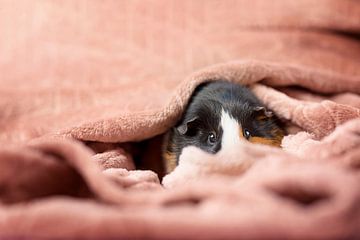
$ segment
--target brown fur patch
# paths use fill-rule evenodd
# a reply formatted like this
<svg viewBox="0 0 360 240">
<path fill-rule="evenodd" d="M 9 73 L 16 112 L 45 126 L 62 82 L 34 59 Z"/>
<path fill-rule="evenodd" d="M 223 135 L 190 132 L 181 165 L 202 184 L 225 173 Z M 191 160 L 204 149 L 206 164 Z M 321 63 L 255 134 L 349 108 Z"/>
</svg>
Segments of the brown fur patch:
<svg viewBox="0 0 360 240">
<path fill-rule="evenodd" d="M 172 142 L 170 137 L 170 133 L 167 133 L 164 138 L 163 146 L 162 151 L 163 165 L 164 163 L 165 172 L 166 174 L 169 173 L 174 170 L 177 165 L 177 161 L 175 153 L 173 151 L 174 147 L 174 143 Z"/>
<path fill-rule="evenodd" d="M 164 151 L 163 153 L 163 157 L 165 166 L 165 169 L 166 173 L 169 173 L 174 170 L 177 165 L 176 161 L 176 157 L 174 153 L 168 151 Z"/>
<path fill-rule="evenodd" d="M 276 137 L 272 138 L 252 137 L 250 137 L 249 141 L 253 143 L 257 143 L 262 144 L 269 145 L 277 147 L 280 147 L 281 145 L 282 140 L 284 136 L 284 133 L 282 129 L 278 128 L 275 128 L 270 132 Z"/>
<path fill-rule="evenodd" d="M 257 115 L 256 120 L 260 121 L 264 121 L 269 118 L 265 115 L 259 115 L 261 116 L 258 116 Z"/>
<path fill-rule="evenodd" d="M 277 139 L 276 138 L 272 139 L 268 138 L 254 137 L 250 137 L 249 141 L 253 143 L 263 144 L 268 145 L 279 147 L 280 147 L 281 143 L 281 139 L 280 141 Z"/>
</svg>

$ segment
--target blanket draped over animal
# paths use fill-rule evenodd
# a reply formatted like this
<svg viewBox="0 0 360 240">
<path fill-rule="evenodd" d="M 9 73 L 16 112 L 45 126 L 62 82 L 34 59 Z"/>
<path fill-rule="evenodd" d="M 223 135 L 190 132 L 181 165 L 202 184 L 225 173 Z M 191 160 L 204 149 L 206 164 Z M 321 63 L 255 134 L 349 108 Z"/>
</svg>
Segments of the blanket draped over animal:
<svg viewBox="0 0 360 240">
<path fill-rule="evenodd" d="M 4 0 L 0 6 L 0 239 L 66 239 L 70 238 L 89 239 L 113 238 L 132 239 L 237 239 L 241 238 L 308 239 L 360 239 L 360 2 L 352 0 L 288 0 L 165 1 L 8 1 Z M 211 155 L 191 147 L 184 149 L 179 166 L 163 179 L 160 155 L 162 135 L 179 120 L 194 89 L 203 81 L 222 79 L 248 85 L 258 97 L 285 122 L 288 134 L 283 140 L 281 149 L 245 142 L 226 153 Z"/>
</svg>

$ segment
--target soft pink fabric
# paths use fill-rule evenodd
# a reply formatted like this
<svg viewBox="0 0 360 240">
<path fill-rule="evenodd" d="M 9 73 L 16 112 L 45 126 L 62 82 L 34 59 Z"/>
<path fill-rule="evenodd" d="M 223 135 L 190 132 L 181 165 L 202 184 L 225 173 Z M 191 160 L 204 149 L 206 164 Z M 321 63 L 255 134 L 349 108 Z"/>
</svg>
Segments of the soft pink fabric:
<svg viewBox="0 0 360 240">
<path fill-rule="evenodd" d="M 288 0 L 160 1 L 44 1 L 2 1 L 0 9 L 0 215 L 0 239 L 66 239 L 70 238 L 89 239 L 119 238 L 126 239 L 265 239 L 360 239 L 360 43 L 360 3 L 352 0 Z M 256 95 L 286 123 L 289 135 L 284 138 L 281 149 L 241 142 L 238 147 L 222 154 L 210 155 L 191 147 L 184 149 L 178 168 L 160 181 L 155 170 L 161 175 L 161 137 L 181 116 L 196 85 L 210 79 L 223 79 L 249 85 Z M 141 161 L 139 169 L 135 168 L 135 161 Z"/>
</svg>

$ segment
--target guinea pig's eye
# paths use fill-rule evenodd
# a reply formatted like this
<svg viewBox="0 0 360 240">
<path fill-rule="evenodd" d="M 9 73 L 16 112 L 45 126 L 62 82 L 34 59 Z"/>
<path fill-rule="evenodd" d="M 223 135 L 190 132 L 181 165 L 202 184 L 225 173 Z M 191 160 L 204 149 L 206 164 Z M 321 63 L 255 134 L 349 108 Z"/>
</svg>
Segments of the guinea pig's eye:
<svg viewBox="0 0 360 240">
<path fill-rule="evenodd" d="M 243 134 L 246 139 L 249 139 L 251 136 L 251 134 L 249 130 L 248 129 L 244 129 Z"/>
<path fill-rule="evenodd" d="M 214 132 L 210 132 L 212 133 L 209 133 L 208 138 L 207 140 L 210 145 L 212 145 L 216 143 L 217 139 L 217 137 L 215 133 Z"/>
</svg>

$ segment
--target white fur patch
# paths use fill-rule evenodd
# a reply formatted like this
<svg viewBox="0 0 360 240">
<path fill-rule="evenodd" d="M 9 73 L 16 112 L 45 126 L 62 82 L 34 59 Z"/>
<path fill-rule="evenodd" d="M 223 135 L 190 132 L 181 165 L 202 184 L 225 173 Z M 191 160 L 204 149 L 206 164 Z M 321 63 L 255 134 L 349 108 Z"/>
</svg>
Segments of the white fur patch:
<svg viewBox="0 0 360 240">
<path fill-rule="evenodd" d="M 222 145 L 221 150 L 225 150 L 226 151 L 236 146 L 240 141 L 239 132 L 240 128 L 239 123 L 226 112 L 222 109 L 221 118 L 221 123 L 220 123 L 223 130 L 222 141 Z"/>
</svg>

